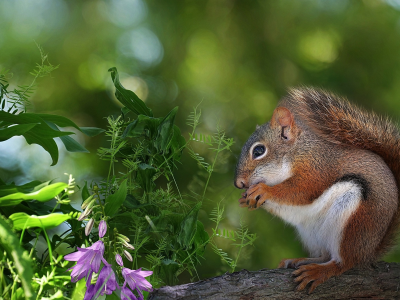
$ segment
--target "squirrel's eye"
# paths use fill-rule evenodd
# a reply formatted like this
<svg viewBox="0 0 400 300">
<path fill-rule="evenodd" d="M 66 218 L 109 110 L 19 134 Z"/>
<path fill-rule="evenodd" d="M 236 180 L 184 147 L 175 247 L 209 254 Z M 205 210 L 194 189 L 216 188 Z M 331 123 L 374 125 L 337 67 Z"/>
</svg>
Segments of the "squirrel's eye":
<svg viewBox="0 0 400 300">
<path fill-rule="evenodd" d="M 257 159 L 255 158 L 259 157 L 264 154 L 266 150 L 264 146 L 263 145 L 260 145 L 256 146 L 253 150 L 253 159 Z"/>
</svg>

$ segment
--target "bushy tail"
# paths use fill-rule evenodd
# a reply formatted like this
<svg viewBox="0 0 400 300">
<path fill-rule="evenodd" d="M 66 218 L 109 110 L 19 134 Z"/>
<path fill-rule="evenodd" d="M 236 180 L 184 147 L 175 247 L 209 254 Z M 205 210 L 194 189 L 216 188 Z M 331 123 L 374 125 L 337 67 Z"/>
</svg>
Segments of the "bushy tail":
<svg viewBox="0 0 400 300">
<path fill-rule="evenodd" d="M 321 134 L 325 139 L 335 143 L 341 143 L 372 151 L 382 157 L 394 175 L 400 195 L 400 134 L 399 130 L 388 118 L 384 118 L 372 113 L 367 112 L 350 103 L 346 100 L 340 98 L 327 92 L 308 88 L 291 90 L 287 99 L 283 100 L 298 112 L 301 120 L 307 120 L 308 125 Z M 384 238 L 379 248 L 382 254 L 392 246 L 396 240 L 396 236 L 400 223 L 400 204 L 398 209 Z"/>
</svg>

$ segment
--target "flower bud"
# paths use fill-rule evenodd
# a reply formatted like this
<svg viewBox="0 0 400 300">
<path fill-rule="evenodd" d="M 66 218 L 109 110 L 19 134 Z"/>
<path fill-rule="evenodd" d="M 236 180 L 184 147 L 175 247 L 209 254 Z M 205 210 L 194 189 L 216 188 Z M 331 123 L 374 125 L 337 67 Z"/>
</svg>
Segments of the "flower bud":
<svg viewBox="0 0 400 300">
<path fill-rule="evenodd" d="M 84 209 L 87 207 L 92 200 L 93 199 L 93 195 L 92 195 L 89 197 L 82 203 L 81 208 Z"/>
<path fill-rule="evenodd" d="M 107 226 L 106 221 L 102 220 L 101 219 L 99 226 L 99 237 L 102 238 L 103 238 L 107 230 Z"/>
<path fill-rule="evenodd" d="M 127 237 L 123 235 L 118 233 L 118 237 L 121 239 L 125 240 L 126 242 L 130 242 L 130 239 Z"/>
<path fill-rule="evenodd" d="M 123 266 L 123 262 L 122 257 L 118 254 L 116 254 L 115 258 L 117 263 L 119 264 L 117 265 Z"/>
<path fill-rule="evenodd" d="M 85 234 L 87 237 L 90 233 L 93 227 L 94 223 L 94 219 L 92 217 L 87 223 L 85 229 Z"/>
<path fill-rule="evenodd" d="M 132 262 L 133 260 L 132 256 L 131 255 L 128 251 L 124 250 L 123 251 L 123 252 L 125 256 L 128 260 Z"/>
<path fill-rule="evenodd" d="M 86 209 L 85 211 L 81 213 L 81 214 L 77 220 L 80 221 L 82 221 L 84 219 L 92 212 L 93 208 L 91 208 L 88 210 Z"/>
<path fill-rule="evenodd" d="M 96 200 L 94 199 L 91 201 L 90 201 L 85 209 L 86 210 L 90 210 L 95 204 Z"/>
<path fill-rule="evenodd" d="M 123 240 L 122 245 L 128 249 L 133 250 L 135 249 L 134 246 L 124 241 Z"/>
</svg>

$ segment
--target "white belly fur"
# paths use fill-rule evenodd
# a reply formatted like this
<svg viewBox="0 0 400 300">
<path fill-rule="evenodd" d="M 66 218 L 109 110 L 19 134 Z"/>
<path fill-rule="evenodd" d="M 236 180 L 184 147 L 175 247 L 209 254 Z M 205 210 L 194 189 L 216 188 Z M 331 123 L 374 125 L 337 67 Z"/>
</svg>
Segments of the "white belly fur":
<svg viewBox="0 0 400 300">
<path fill-rule="evenodd" d="M 357 209 L 361 200 L 361 191 L 359 186 L 351 182 L 341 182 L 333 185 L 310 205 L 297 206 L 283 205 L 268 200 L 264 203 L 263 208 L 272 213 L 280 217 L 287 222 L 295 226 L 300 236 L 303 243 L 309 251 L 312 257 L 319 257 L 325 254 L 329 254 L 332 259 L 338 262 L 341 262 L 339 247 L 342 237 L 343 230 L 346 225 L 349 218 Z"/>
</svg>

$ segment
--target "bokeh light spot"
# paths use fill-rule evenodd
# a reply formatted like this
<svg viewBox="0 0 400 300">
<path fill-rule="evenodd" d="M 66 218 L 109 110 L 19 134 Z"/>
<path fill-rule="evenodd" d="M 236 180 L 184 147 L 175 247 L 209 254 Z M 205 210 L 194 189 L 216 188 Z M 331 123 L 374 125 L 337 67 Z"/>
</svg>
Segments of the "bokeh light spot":
<svg viewBox="0 0 400 300">
<path fill-rule="evenodd" d="M 131 57 L 135 57 L 141 64 L 143 68 L 153 66 L 157 64 L 162 60 L 163 56 L 163 47 L 157 36 L 149 29 L 144 27 L 142 27 L 125 33 L 121 36 L 119 40 L 117 45 L 118 49 L 124 56 Z"/>
<path fill-rule="evenodd" d="M 121 80 L 121 84 L 127 89 L 133 91 L 140 99 L 144 101 L 147 99 L 148 95 L 148 86 L 146 82 L 141 78 L 132 76 L 133 77 L 128 77 Z"/>
<path fill-rule="evenodd" d="M 329 64 L 333 62 L 337 58 L 338 54 L 338 48 L 339 44 L 337 40 L 336 35 L 328 31 L 319 30 L 312 33 L 308 34 L 301 38 L 300 42 L 298 47 L 299 53 L 303 59 L 307 62 L 317 64 Z"/>
<path fill-rule="evenodd" d="M 120 27 L 125 28 L 133 26 L 138 24 L 146 18 L 148 10 L 146 5 L 143 1 L 139 0 L 110 0 L 112 1 L 102 2 L 98 7 L 101 13 L 105 15 L 111 22 Z"/>
<path fill-rule="evenodd" d="M 21 42 L 31 43 L 33 39 L 37 37 L 44 32 L 50 32 L 54 31 L 63 25 L 68 15 L 67 7 L 64 1 L 60 0 L 39 0 L 35 1 L 23 0 L 16 0 L 12 1 L 0 1 L 0 18 L 12 21 L 11 27 L 13 32 L 13 38 Z"/>
</svg>

